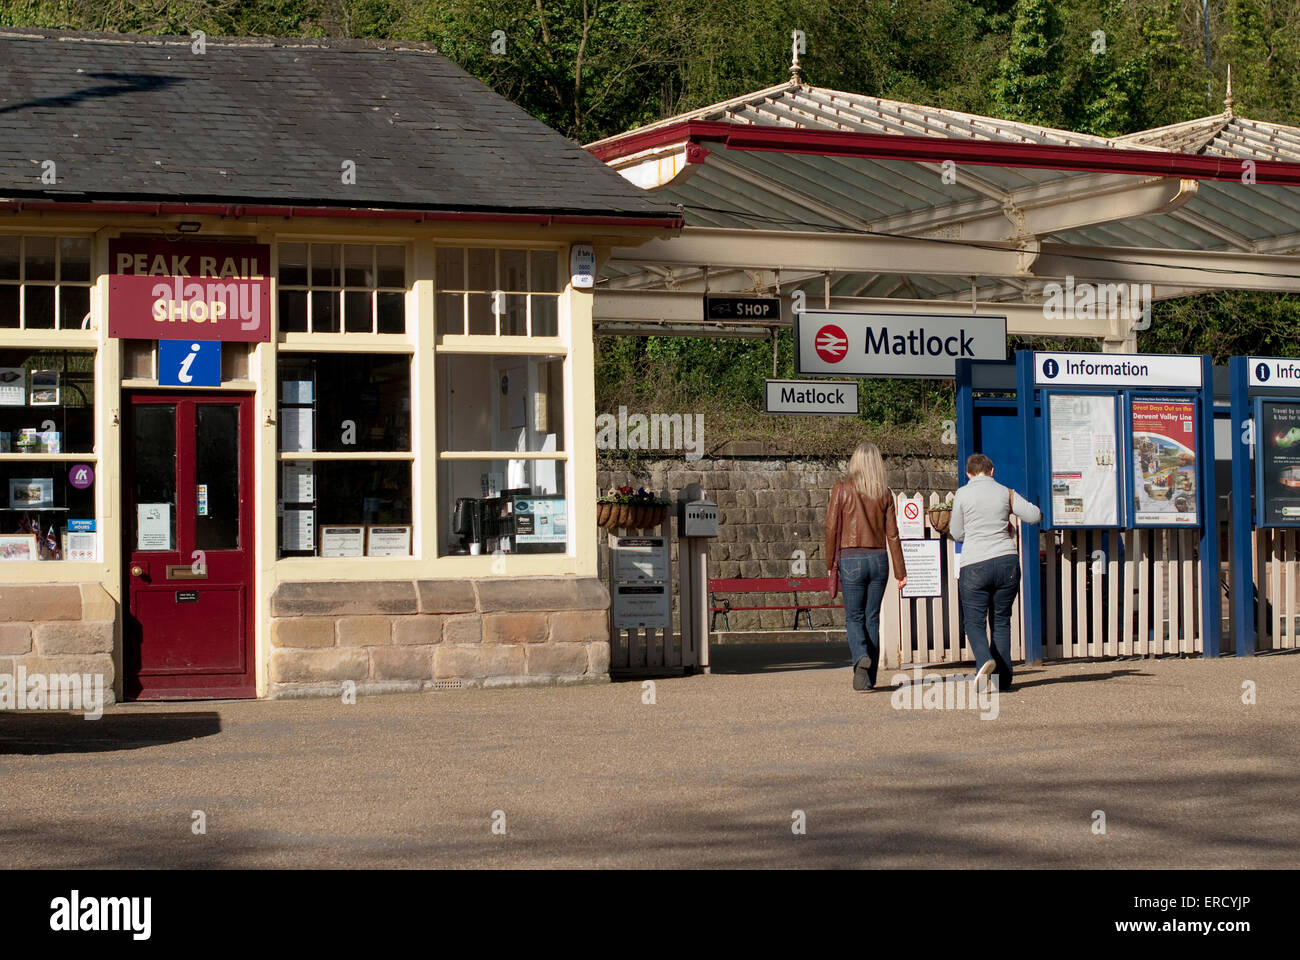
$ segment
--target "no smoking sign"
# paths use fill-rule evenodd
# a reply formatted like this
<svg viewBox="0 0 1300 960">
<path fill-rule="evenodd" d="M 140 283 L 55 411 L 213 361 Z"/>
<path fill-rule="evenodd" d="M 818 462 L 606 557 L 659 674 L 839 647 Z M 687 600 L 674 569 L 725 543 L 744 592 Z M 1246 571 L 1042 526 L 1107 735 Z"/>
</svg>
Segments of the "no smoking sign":
<svg viewBox="0 0 1300 960">
<path fill-rule="evenodd" d="M 924 504 L 921 496 L 912 498 L 902 498 L 899 502 L 898 521 L 899 535 L 901 539 L 925 539 L 925 533 L 923 516 Z"/>
</svg>

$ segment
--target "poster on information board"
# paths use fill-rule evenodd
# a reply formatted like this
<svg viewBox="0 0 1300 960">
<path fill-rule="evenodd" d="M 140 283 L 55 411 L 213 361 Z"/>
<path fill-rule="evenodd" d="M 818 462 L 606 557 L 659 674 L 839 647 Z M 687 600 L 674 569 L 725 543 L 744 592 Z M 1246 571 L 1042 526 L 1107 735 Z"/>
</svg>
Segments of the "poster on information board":
<svg viewBox="0 0 1300 960">
<path fill-rule="evenodd" d="M 1259 509 L 1265 525 L 1300 525 L 1300 403 L 1264 402 L 1260 406 L 1260 415 L 1257 434 L 1257 453 L 1261 478 L 1259 492 L 1261 503 Z"/>
<path fill-rule="evenodd" d="M 1198 524 L 1197 458 L 1194 403 L 1186 400 L 1134 399 L 1131 405 L 1134 493 L 1134 524 L 1140 526 L 1194 526 Z"/>
<path fill-rule="evenodd" d="M 1117 423 L 1116 402 L 1114 396 L 1053 394 L 1049 398 L 1049 441 L 1052 520 L 1054 526 L 1105 527 L 1118 525 Z"/>
</svg>

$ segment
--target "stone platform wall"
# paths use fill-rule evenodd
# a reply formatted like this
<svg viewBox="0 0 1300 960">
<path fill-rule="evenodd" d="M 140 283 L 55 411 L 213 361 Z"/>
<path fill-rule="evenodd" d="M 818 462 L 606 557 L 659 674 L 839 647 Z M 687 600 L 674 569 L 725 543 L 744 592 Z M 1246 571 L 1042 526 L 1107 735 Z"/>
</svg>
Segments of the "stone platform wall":
<svg viewBox="0 0 1300 960">
<path fill-rule="evenodd" d="M 635 473 L 611 460 L 603 460 L 597 473 L 600 492 L 622 485 L 642 486 L 673 498 L 689 483 L 701 483 L 707 497 L 719 503 L 721 536 L 710 544 L 709 578 L 795 577 L 795 551 L 803 551 L 807 577 L 827 576 L 824 552 L 825 516 L 831 488 L 844 476 L 846 461 L 813 460 L 730 444 L 730 451 L 689 462 L 685 458 L 642 460 Z M 891 487 L 896 492 L 956 490 L 955 448 L 938 446 L 909 455 L 884 455 Z M 794 626 L 794 610 L 733 611 L 729 616 L 732 631 L 789 630 Z M 775 605 L 791 603 L 790 594 L 733 594 L 734 605 Z M 812 623 L 815 629 L 843 629 L 842 609 L 811 610 Z M 826 594 L 800 594 L 800 602 L 829 603 Z M 674 577 L 677 563 L 675 538 L 673 544 Z M 800 629 L 807 627 L 804 615 L 799 616 Z M 723 617 L 717 616 L 717 629 L 723 629 Z"/>
<path fill-rule="evenodd" d="M 113 704 L 116 673 L 113 656 L 119 607 L 99 583 L 78 584 L 0 585 L 0 673 L 18 677 L 18 667 L 23 667 L 28 675 L 103 675 L 104 705 Z"/>
<path fill-rule="evenodd" d="M 608 592 L 599 580 L 589 578 L 543 577 L 523 579 L 449 580 L 281 583 L 271 597 L 270 697 L 338 695 L 347 680 L 354 682 L 359 693 L 409 691 L 448 686 L 513 686 L 608 681 Z"/>
</svg>

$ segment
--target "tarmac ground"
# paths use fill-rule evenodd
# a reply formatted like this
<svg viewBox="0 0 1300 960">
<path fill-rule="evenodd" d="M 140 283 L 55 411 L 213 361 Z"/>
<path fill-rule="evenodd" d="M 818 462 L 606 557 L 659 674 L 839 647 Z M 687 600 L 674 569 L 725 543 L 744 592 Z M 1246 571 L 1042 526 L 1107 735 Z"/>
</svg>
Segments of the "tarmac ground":
<svg viewBox="0 0 1300 960">
<path fill-rule="evenodd" d="M 1018 669 L 1015 690 L 972 708 L 954 706 L 956 683 L 919 683 L 893 693 L 888 670 L 877 692 L 854 693 L 844 643 L 717 646 L 711 675 L 581 686 L 453 691 L 336 699 L 119 704 L 96 720 L 52 712 L 0 712 L 0 858 L 8 868 L 279 867 L 454 868 L 807 868 L 1295 868 L 1300 859 L 1300 657 L 1289 652 L 1242 659 L 1130 659 L 1057 663 Z M 969 673 L 970 666 L 927 669 L 926 673 Z M 932 708 L 948 692 L 949 709 Z"/>
</svg>

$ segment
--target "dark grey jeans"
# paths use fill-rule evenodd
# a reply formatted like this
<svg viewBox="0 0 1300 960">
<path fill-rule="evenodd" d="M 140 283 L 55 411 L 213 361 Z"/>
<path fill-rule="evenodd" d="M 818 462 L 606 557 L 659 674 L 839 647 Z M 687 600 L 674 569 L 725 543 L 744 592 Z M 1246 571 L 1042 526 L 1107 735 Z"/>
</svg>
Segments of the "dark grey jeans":
<svg viewBox="0 0 1300 960">
<path fill-rule="evenodd" d="M 965 631 L 976 659 L 977 668 L 983 665 L 990 657 L 994 658 L 1000 690 L 1005 691 L 1010 688 L 1012 680 L 1010 613 L 1019 590 L 1020 570 L 1018 557 L 1014 553 L 960 567 L 959 594 Z M 989 642 L 987 629 L 991 622 L 992 650 Z"/>
</svg>

